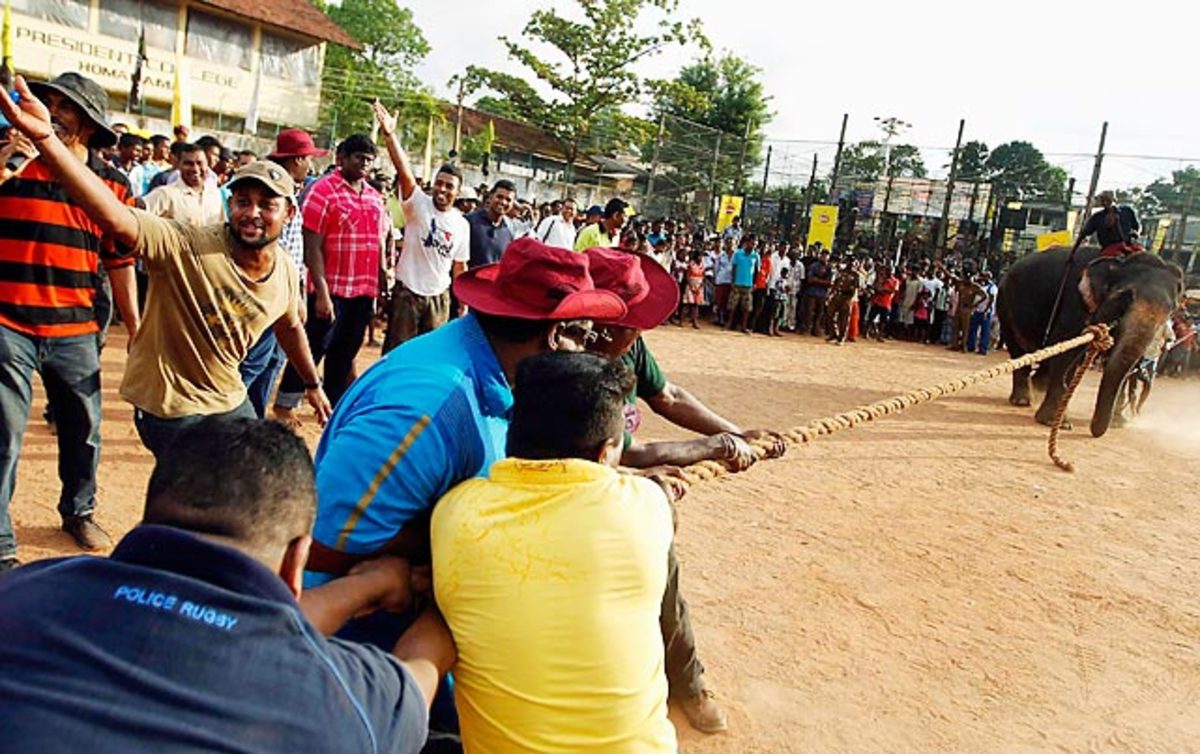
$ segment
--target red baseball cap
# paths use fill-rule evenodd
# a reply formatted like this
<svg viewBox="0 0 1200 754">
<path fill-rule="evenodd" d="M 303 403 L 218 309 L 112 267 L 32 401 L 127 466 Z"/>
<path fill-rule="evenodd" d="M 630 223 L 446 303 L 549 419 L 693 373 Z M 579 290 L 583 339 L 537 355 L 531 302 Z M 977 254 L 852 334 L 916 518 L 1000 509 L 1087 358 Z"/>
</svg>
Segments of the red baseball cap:
<svg viewBox="0 0 1200 754">
<path fill-rule="evenodd" d="M 530 236 L 513 241 L 506 249 L 499 263 L 478 267 L 459 275 L 453 282 L 454 293 L 460 301 L 471 308 L 490 315 L 533 320 L 557 320 L 580 319 L 607 320 L 620 319 L 628 312 L 625 304 L 617 293 L 596 289 L 589 273 L 589 259 L 587 255 L 548 246 Z"/>
<path fill-rule="evenodd" d="M 679 286 L 668 272 L 655 260 L 645 255 L 607 248 L 592 248 L 585 252 L 590 261 L 590 271 L 596 288 L 616 293 L 627 305 L 627 313 L 621 318 L 597 318 L 598 322 L 640 330 L 648 330 L 658 326 L 677 309 L 679 301 Z"/>
<path fill-rule="evenodd" d="M 328 150 L 317 148 L 311 135 L 302 129 L 284 129 L 278 133 L 276 141 L 276 150 L 266 157 L 270 159 L 282 159 L 307 156 L 324 156 L 328 154 Z"/>
</svg>

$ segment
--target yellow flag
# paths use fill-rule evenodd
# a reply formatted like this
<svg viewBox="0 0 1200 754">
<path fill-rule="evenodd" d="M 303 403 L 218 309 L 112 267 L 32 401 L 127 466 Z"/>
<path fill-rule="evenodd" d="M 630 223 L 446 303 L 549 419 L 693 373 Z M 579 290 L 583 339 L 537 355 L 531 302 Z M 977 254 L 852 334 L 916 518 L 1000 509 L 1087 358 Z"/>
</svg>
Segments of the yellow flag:
<svg viewBox="0 0 1200 754">
<path fill-rule="evenodd" d="M 1063 246 L 1071 246 L 1073 241 L 1071 232 L 1068 230 L 1059 231 L 1041 234 L 1036 237 L 1036 247 L 1039 252 L 1053 248 Z"/>
<path fill-rule="evenodd" d="M 185 58 L 181 55 L 176 55 L 171 120 L 173 125 L 182 125 L 189 129 L 192 127 L 192 110 L 190 92 L 190 81 L 186 68 Z"/>
<path fill-rule="evenodd" d="M 722 195 L 716 223 L 716 232 L 723 232 L 731 223 L 734 218 L 740 216 L 742 209 L 743 198 L 740 196 Z"/>
<path fill-rule="evenodd" d="M 838 207 L 834 205 L 812 205 L 811 216 L 807 242 L 810 246 L 819 242 L 826 251 L 832 249 L 838 218 Z"/>
<path fill-rule="evenodd" d="M 13 75 L 12 53 L 13 47 L 13 35 L 11 15 L 11 0 L 6 0 L 3 11 L 2 24 L 0 31 L 0 56 L 2 60 L 0 64 L 0 82 L 6 89 L 11 86 Z"/>
</svg>

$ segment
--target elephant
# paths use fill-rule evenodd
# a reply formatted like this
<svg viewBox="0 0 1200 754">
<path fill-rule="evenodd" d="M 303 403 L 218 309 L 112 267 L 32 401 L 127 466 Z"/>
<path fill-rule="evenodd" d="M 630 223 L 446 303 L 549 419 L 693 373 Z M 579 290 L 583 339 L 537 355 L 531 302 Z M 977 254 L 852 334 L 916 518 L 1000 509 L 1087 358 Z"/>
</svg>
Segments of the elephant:
<svg viewBox="0 0 1200 754">
<path fill-rule="evenodd" d="M 1104 436 L 1112 422 L 1115 402 L 1127 375 L 1135 368 L 1179 302 L 1183 292 L 1183 272 L 1179 267 L 1147 252 L 1123 258 L 1100 258 L 1098 248 L 1080 248 L 1074 255 L 1065 247 L 1026 256 L 1014 263 L 1003 277 L 998 291 L 997 308 L 1003 339 L 1013 359 L 1080 334 L 1089 323 L 1109 323 L 1115 344 L 1107 356 L 1099 391 L 1090 426 L 1092 436 Z M 1047 392 L 1035 416 L 1039 424 L 1051 425 L 1071 374 L 1083 353 L 1080 348 L 1041 363 L 1033 380 Z M 1031 367 L 1014 371 L 1010 403 L 1017 406 L 1031 405 Z M 1069 267 L 1059 311 L 1048 338 L 1043 342 L 1058 292 Z"/>
</svg>

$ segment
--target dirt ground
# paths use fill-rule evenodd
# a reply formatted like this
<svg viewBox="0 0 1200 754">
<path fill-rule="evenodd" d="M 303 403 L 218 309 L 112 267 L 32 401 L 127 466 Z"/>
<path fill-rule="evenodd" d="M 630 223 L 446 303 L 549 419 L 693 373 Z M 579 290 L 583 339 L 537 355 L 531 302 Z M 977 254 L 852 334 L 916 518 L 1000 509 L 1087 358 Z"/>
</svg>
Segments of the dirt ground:
<svg viewBox="0 0 1200 754">
<path fill-rule="evenodd" d="M 1098 441 L 1077 430 L 1059 444 L 1079 470 L 1071 476 L 1054 468 L 1046 458 L 1046 431 L 1032 422 L 1032 409 L 1012 409 L 1005 400 L 1010 383 L 1004 379 L 793 450 L 784 458 L 696 488 L 682 503 L 678 538 L 684 582 L 710 683 L 730 712 L 730 733 L 706 738 L 678 725 L 686 752 L 1167 752 L 1200 751 L 1200 554 L 1200 510 L 1195 481 L 1200 465 L 1200 388 L 1193 382 L 1160 379 L 1142 418 Z M 768 338 L 670 327 L 647 336 L 668 377 L 746 427 L 793 425 L 978 368 L 991 359 L 910 345 L 857 343 L 838 349 L 809 337 Z M 116 536 L 135 526 L 152 461 L 132 429 L 132 409 L 116 396 L 125 342 L 116 333 L 103 358 L 105 418 L 98 520 Z M 74 552 L 57 525 L 54 439 L 38 418 L 28 431 L 13 512 L 25 560 Z M 653 416 L 642 427 L 644 439 L 685 437 Z M 1097 379 L 1086 380 L 1071 412 L 1079 419 L 1089 413 Z"/>
</svg>

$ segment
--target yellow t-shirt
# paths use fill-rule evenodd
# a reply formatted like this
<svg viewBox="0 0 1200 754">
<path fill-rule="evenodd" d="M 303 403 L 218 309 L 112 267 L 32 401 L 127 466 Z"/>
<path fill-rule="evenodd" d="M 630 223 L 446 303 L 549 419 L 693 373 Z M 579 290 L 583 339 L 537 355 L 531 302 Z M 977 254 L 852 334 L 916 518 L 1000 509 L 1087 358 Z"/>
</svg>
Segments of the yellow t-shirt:
<svg viewBox="0 0 1200 754">
<path fill-rule="evenodd" d="M 667 688 L 659 618 L 673 533 L 670 507 L 662 490 L 648 479 L 621 474 L 603 465 L 580 460 L 534 461 L 507 459 L 493 464 L 488 478 L 465 481 L 442 498 L 434 509 L 431 530 L 436 597 L 458 647 L 454 692 L 466 751 L 479 754 L 525 752 L 634 754 L 676 751 L 675 731 L 667 716 Z"/>
<path fill-rule="evenodd" d="M 610 248 L 618 247 L 620 240 L 620 233 L 610 236 L 603 230 L 603 222 L 588 225 L 582 229 L 576 239 L 574 250 L 580 252 L 599 247 Z"/>
<path fill-rule="evenodd" d="M 216 414 L 233 410 L 246 400 L 247 395 L 238 367 L 261 335 L 290 309 L 295 311 L 298 301 L 298 273 L 288 255 L 276 250 L 274 270 L 264 279 L 255 283 L 235 266 L 225 225 L 192 227 L 138 210 L 132 210 L 140 228 L 136 247 L 150 279 L 142 326 L 132 343 L 120 395 L 141 410 L 162 418 Z"/>
</svg>

